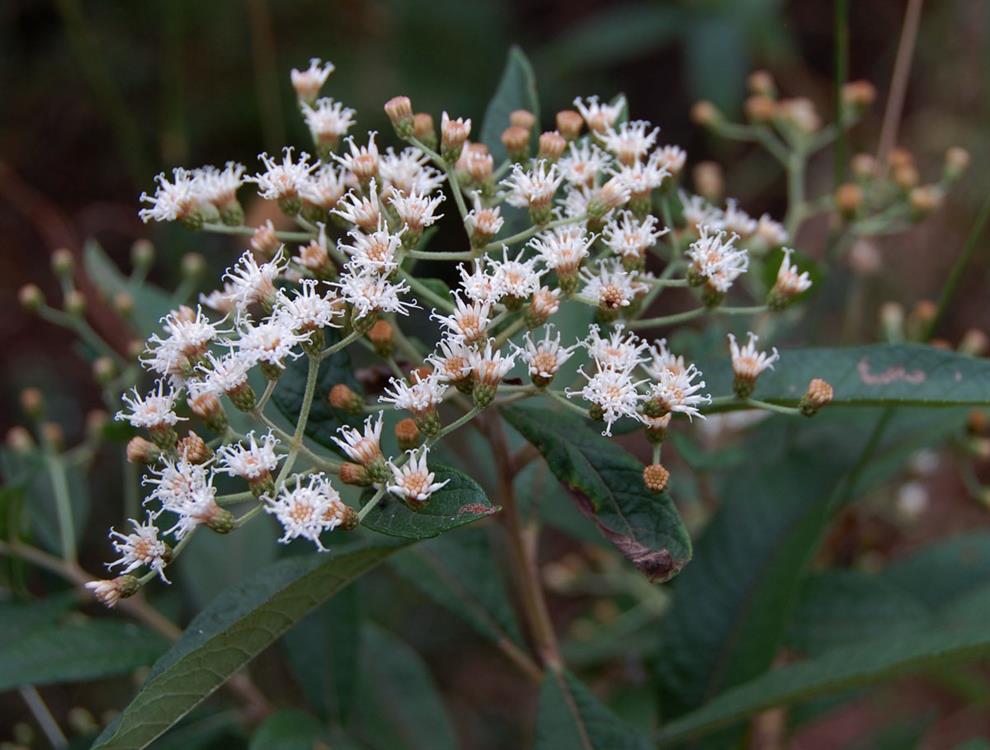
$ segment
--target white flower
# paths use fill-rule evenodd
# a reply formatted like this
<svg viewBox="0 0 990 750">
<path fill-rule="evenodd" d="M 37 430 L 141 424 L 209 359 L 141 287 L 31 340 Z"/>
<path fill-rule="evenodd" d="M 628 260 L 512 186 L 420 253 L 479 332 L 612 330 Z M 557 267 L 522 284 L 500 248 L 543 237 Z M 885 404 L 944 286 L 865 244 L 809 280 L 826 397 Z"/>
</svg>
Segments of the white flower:
<svg viewBox="0 0 990 750">
<path fill-rule="evenodd" d="M 795 251 L 791 248 L 784 248 L 781 262 L 773 289 L 775 293 L 785 298 L 789 298 L 808 290 L 812 286 L 812 282 L 807 271 L 799 273 L 797 266 L 790 261 L 791 254 Z"/>
<path fill-rule="evenodd" d="M 443 111 L 441 119 L 441 139 L 442 145 L 446 147 L 451 146 L 456 147 L 460 146 L 466 141 L 469 136 L 472 122 L 470 118 L 450 118 L 447 112 Z"/>
<path fill-rule="evenodd" d="M 370 184 L 368 195 L 364 196 L 356 191 L 350 191 L 339 200 L 332 212 L 344 219 L 351 224 L 355 225 L 365 231 L 374 231 L 379 226 L 381 219 L 381 207 L 374 178 Z"/>
<path fill-rule="evenodd" d="M 235 391 L 247 382 L 249 370 L 256 364 L 254 360 L 239 353 L 231 352 L 219 358 L 211 352 L 206 352 L 206 364 L 199 367 L 204 376 L 205 383 L 217 393 L 228 393 Z"/>
<path fill-rule="evenodd" d="M 235 286 L 229 282 L 225 282 L 222 289 L 215 290 L 207 294 L 200 293 L 199 298 L 199 302 L 211 309 L 226 315 L 237 310 L 237 303 Z"/>
<path fill-rule="evenodd" d="M 283 528 L 284 534 L 279 540 L 283 544 L 300 537 L 310 540 L 320 551 L 326 551 L 320 540 L 321 533 L 334 529 L 342 523 L 344 507 L 339 494 L 323 474 L 312 474 L 304 485 L 298 476 L 293 489 L 284 486 L 276 498 L 264 497 L 265 511 L 275 516 Z"/>
<path fill-rule="evenodd" d="M 561 335 L 559 331 L 553 336 L 554 330 L 552 325 L 547 325 L 545 329 L 544 338 L 534 342 L 531 338 L 531 333 L 527 331 L 523 338 L 524 347 L 516 347 L 519 355 L 527 365 L 529 374 L 547 380 L 552 379 L 563 365 L 571 356 L 578 344 L 568 347 L 564 347 L 560 345 Z"/>
<path fill-rule="evenodd" d="M 218 208 L 224 207 L 236 200 L 236 193 L 243 183 L 244 165 L 228 160 L 223 170 L 210 166 L 205 167 L 199 170 L 200 188 L 200 198 L 212 204 Z"/>
<path fill-rule="evenodd" d="M 160 380 L 156 384 L 157 388 L 142 397 L 135 387 L 130 395 L 125 393 L 120 397 L 129 409 L 119 411 L 115 416 L 116 420 L 129 422 L 133 427 L 151 429 L 155 429 L 174 426 L 177 422 L 184 419 L 177 416 L 174 411 L 178 393 L 171 387 L 166 393 L 164 381 Z"/>
<path fill-rule="evenodd" d="M 440 340 L 437 345 L 437 350 L 429 355 L 425 360 L 433 367 L 436 378 L 442 382 L 448 383 L 461 381 L 471 373 L 471 356 L 474 350 L 466 344 L 460 336 L 452 336 Z"/>
<path fill-rule="evenodd" d="M 323 63 L 319 58 L 312 58 L 307 69 L 301 71 L 293 68 L 290 74 L 291 83 L 299 98 L 306 102 L 314 100 L 330 75 L 336 67 L 330 62 Z"/>
<path fill-rule="evenodd" d="M 159 539 L 159 531 L 150 517 L 144 524 L 134 519 L 129 519 L 134 531 L 128 534 L 118 532 L 111 527 L 109 535 L 115 552 L 121 555 L 119 559 L 107 564 L 108 570 L 118 566 L 123 566 L 120 574 L 125 575 L 144 566 L 158 574 L 162 581 L 168 582 L 164 570 L 169 552 L 167 545 Z"/>
<path fill-rule="evenodd" d="M 668 232 L 668 228 L 656 229 L 657 223 L 656 217 L 649 215 L 641 222 L 630 212 L 624 211 L 605 225 L 602 231 L 602 238 L 606 245 L 616 254 L 624 257 L 637 258 L 642 258 L 648 250 L 655 244 L 657 239 Z"/>
<path fill-rule="evenodd" d="M 275 295 L 274 283 L 286 268 L 288 263 L 284 257 L 282 249 L 278 250 L 271 261 L 259 264 L 250 251 L 245 251 L 236 263 L 225 272 L 223 279 L 230 284 L 228 293 L 238 309 L 242 311 L 251 304 L 257 302 L 268 304 L 272 302 Z"/>
<path fill-rule="evenodd" d="M 161 510 L 151 515 L 156 518 L 163 510 L 178 515 L 177 523 L 165 532 L 173 535 L 179 540 L 200 523 L 208 523 L 220 510 L 214 501 L 215 489 L 212 484 L 212 477 L 208 475 L 205 466 L 188 462 L 185 458 L 173 459 L 162 457 L 162 469 L 152 469 L 149 476 L 143 478 L 142 483 L 156 485 L 147 500 L 155 499 L 162 505 Z"/>
<path fill-rule="evenodd" d="M 505 293 L 500 281 L 498 273 L 494 271 L 490 273 L 486 270 L 492 266 L 491 260 L 485 257 L 473 262 L 470 273 L 466 264 L 461 264 L 458 269 L 461 280 L 461 287 L 468 298 L 476 302 L 493 304 L 499 301 Z"/>
<path fill-rule="evenodd" d="M 590 269 L 582 269 L 581 276 L 586 284 L 583 291 L 584 295 L 596 301 L 601 308 L 609 310 L 615 310 L 630 305 L 637 295 L 647 290 L 646 285 L 636 281 L 633 276 L 619 265 L 602 263 L 595 272 Z"/>
<path fill-rule="evenodd" d="M 403 379 L 394 378 L 390 379 L 390 387 L 379 397 L 379 401 L 393 404 L 395 408 L 409 411 L 415 415 L 425 414 L 431 411 L 442 402 L 447 391 L 448 387 L 438 376 L 432 374 L 424 378 L 417 373 L 413 373 L 414 382 L 410 384 Z"/>
<path fill-rule="evenodd" d="M 505 354 L 493 348 L 493 340 L 489 338 L 483 350 L 479 349 L 472 350 L 469 356 L 473 376 L 476 384 L 487 386 L 497 386 L 505 376 L 515 365 L 515 353 Z"/>
<path fill-rule="evenodd" d="M 171 183 L 162 172 L 154 178 L 157 185 L 154 196 L 150 196 L 146 193 L 141 193 L 140 200 L 149 203 L 150 207 L 139 211 L 140 218 L 146 223 L 151 220 L 162 222 L 190 218 L 203 202 L 202 191 L 203 186 L 201 173 L 181 168 L 174 168 Z"/>
<path fill-rule="evenodd" d="M 676 374 L 687 371 L 687 366 L 684 357 L 680 355 L 674 355 L 667 347 L 666 339 L 660 339 L 648 348 L 652 359 L 643 368 L 652 379 L 659 379 L 663 371 L 670 371 Z"/>
<path fill-rule="evenodd" d="M 350 172 L 362 183 L 367 182 L 378 174 L 379 164 L 379 153 L 375 141 L 376 131 L 370 131 L 368 135 L 369 141 L 367 146 L 357 146 L 352 136 L 347 138 L 348 152 L 341 156 L 334 154 L 333 158 L 345 169 Z"/>
<path fill-rule="evenodd" d="M 537 208 L 548 206 L 563 179 L 558 173 L 555 165 L 550 165 L 548 169 L 546 160 L 540 160 L 528 171 L 518 164 L 514 165 L 511 175 L 500 183 L 507 188 L 506 202 L 513 206 Z"/>
<path fill-rule="evenodd" d="M 565 390 L 565 395 L 570 398 L 579 396 L 598 407 L 607 425 L 602 435 L 610 436 L 613 423 L 626 416 L 640 421 L 638 406 L 643 397 L 637 389 L 644 381 L 634 382 L 630 372 L 607 368 L 598 370 L 589 377 L 582 368 L 578 370 L 588 381 L 583 388 L 578 391 Z"/>
<path fill-rule="evenodd" d="M 297 332 L 327 327 L 340 327 L 333 319 L 342 315 L 344 311 L 335 304 L 336 298 L 331 290 L 323 294 L 318 293 L 319 281 L 311 279 L 303 279 L 294 297 L 289 297 L 284 290 L 278 290 L 274 309 L 274 315 L 284 320 L 291 329 Z"/>
<path fill-rule="evenodd" d="M 546 267 L 556 271 L 561 275 L 573 274 L 589 254 L 589 249 L 594 242 L 596 235 L 587 235 L 583 226 L 577 225 L 560 226 L 541 233 L 529 241 L 529 246 L 537 251 Z"/>
<path fill-rule="evenodd" d="M 749 332 L 747 342 L 744 346 L 739 346 L 734 335 L 730 333 L 728 335 L 734 375 L 741 380 L 750 381 L 755 381 L 762 372 L 767 369 L 773 369 L 773 363 L 779 359 L 779 354 L 776 348 L 772 348 L 772 353 L 761 352 L 756 349 L 756 343 L 759 337 L 754 332 Z"/>
<path fill-rule="evenodd" d="M 580 145 L 576 142 L 570 142 L 567 154 L 562 157 L 558 163 L 561 174 L 569 184 L 582 187 L 592 187 L 596 184 L 598 176 L 605 168 L 610 160 L 607 154 L 595 145 L 586 141 Z"/>
<path fill-rule="evenodd" d="M 424 195 L 430 194 L 442 185 L 446 178 L 440 171 L 428 165 L 428 157 L 423 152 L 411 147 L 405 149 L 397 155 L 391 147 L 379 159 L 379 175 L 383 183 L 383 189 L 408 195 L 415 192 Z"/>
<path fill-rule="evenodd" d="M 473 198 L 474 206 L 465 218 L 465 226 L 470 235 L 478 234 L 487 237 L 493 237 L 500 232 L 504 224 L 504 220 L 501 216 L 499 207 L 488 208 L 484 207 L 478 194 L 474 194 Z"/>
<path fill-rule="evenodd" d="M 726 208 L 723 212 L 722 217 L 721 227 L 732 233 L 738 234 L 741 238 L 745 239 L 751 236 L 756 230 L 758 225 L 757 221 L 753 219 L 744 211 L 739 208 L 735 199 L 728 199 L 726 202 Z"/>
<path fill-rule="evenodd" d="M 697 393 L 705 387 L 705 381 L 694 382 L 695 378 L 701 377 L 701 373 L 693 364 L 684 369 L 665 368 L 656 373 L 655 381 L 650 384 L 650 396 L 666 413 L 677 412 L 685 414 L 691 419 L 695 416 L 704 417 L 698 409 L 699 405 L 711 402 L 710 396 Z"/>
<path fill-rule="evenodd" d="M 245 436 L 247 443 L 235 443 L 221 446 L 216 450 L 217 461 L 216 470 L 227 474 L 232 477 L 238 477 L 250 480 L 255 480 L 265 477 L 277 468 L 280 456 L 274 451 L 279 441 L 270 430 L 261 437 L 260 443 L 253 430 Z"/>
<path fill-rule="evenodd" d="M 492 175 L 494 168 L 494 160 L 488 148 L 483 144 L 475 144 L 467 143 L 463 149 L 455 165 L 456 172 L 478 182 L 482 182 Z"/>
<path fill-rule="evenodd" d="M 256 325 L 245 322 L 239 332 L 239 338 L 231 342 L 236 348 L 240 356 L 253 363 L 263 362 L 280 369 L 284 369 L 284 359 L 289 358 L 296 359 L 301 356 L 300 352 L 294 351 L 295 347 L 309 339 L 310 333 L 301 334 L 294 331 L 291 325 L 285 318 L 274 316 Z"/>
<path fill-rule="evenodd" d="M 331 164 L 324 164 L 300 186 L 299 195 L 306 202 L 320 208 L 328 211 L 336 206 L 347 190 L 344 172 L 336 170 Z"/>
<path fill-rule="evenodd" d="M 464 302 L 458 294 L 453 294 L 455 307 L 451 314 L 445 316 L 440 315 L 435 309 L 431 316 L 443 324 L 454 334 L 463 338 L 467 343 L 472 344 L 482 338 L 486 334 L 490 319 L 490 303 L 476 301 L 469 304 Z"/>
<path fill-rule="evenodd" d="M 600 104 L 598 96 L 591 96 L 584 100 L 580 97 L 575 98 L 573 103 L 586 122 L 588 129 L 599 134 L 612 127 L 618 119 L 625 106 L 625 100 L 621 97 L 613 104 Z"/>
<path fill-rule="evenodd" d="M 507 248 L 503 248 L 503 261 L 495 261 L 491 263 L 494 269 L 496 283 L 502 294 L 517 298 L 524 298 L 528 297 L 539 288 L 541 273 L 535 267 L 536 259 L 521 260 L 525 252 L 521 250 L 515 259 L 509 260 L 507 253 Z"/>
<path fill-rule="evenodd" d="M 342 103 L 336 101 L 331 98 L 321 98 L 315 101 L 315 106 L 303 102 L 302 113 L 314 141 L 321 143 L 336 144 L 340 138 L 344 136 L 354 123 L 355 110 L 344 107 Z"/>
<path fill-rule="evenodd" d="M 588 338 L 581 342 L 600 369 L 608 368 L 626 371 L 630 371 L 638 365 L 646 362 L 647 358 L 642 356 L 649 346 L 632 331 L 626 333 L 622 325 L 618 325 L 608 338 L 602 338 L 600 334 L 600 328 L 595 325 L 590 328 Z"/>
<path fill-rule="evenodd" d="M 718 208 L 712 205 L 702 196 L 686 194 L 683 190 L 679 192 L 679 197 L 682 204 L 682 213 L 685 221 L 690 228 L 696 232 L 703 226 L 707 226 L 711 230 L 716 231 L 722 228 L 723 212 Z"/>
<path fill-rule="evenodd" d="M 122 591 L 115 578 L 114 580 L 95 580 L 84 583 L 84 587 L 92 592 L 94 597 L 105 606 L 112 609 L 119 601 L 122 597 Z"/>
<path fill-rule="evenodd" d="M 264 171 L 244 179 L 257 185 L 259 194 L 262 198 L 276 200 L 293 199 L 299 196 L 310 177 L 311 173 L 317 169 L 318 163 L 309 163 L 309 153 L 301 152 L 297 162 L 292 156 L 293 147 L 284 147 L 281 163 L 266 153 L 259 154 L 259 159 L 265 167 Z"/>
<path fill-rule="evenodd" d="M 367 466 L 382 456 L 380 445 L 383 423 L 383 412 L 379 411 L 376 416 L 370 416 L 364 421 L 363 432 L 346 425 L 339 427 L 338 431 L 343 438 L 333 437 L 331 438 L 349 458 L 363 466 Z"/>
<path fill-rule="evenodd" d="M 415 302 L 405 302 L 400 299 L 400 295 L 409 293 L 409 285 L 403 281 L 394 283 L 375 272 L 355 269 L 341 276 L 338 285 L 341 297 L 352 306 L 356 317 L 361 318 L 373 313 L 395 313 L 407 315 L 409 309 L 419 307 Z"/>
<path fill-rule="evenodd" d="M 621 184 L 634 196 L 647 194 L 660 186 L 669 173 L 654 156 L 645 162 L 638 161 L 633 163 L 624 165 L 614 173 Z"/>
<path fill-rule="evenodd" d="M 645 121 L 622 122 L 617 129 L 610 126 L 600 135 L 601 140 L 605 147 L 616 156 L 623 165 L 631 165 L 642 159 L 654 145 L 660 128 L 654 128 L 647 133 L 650 123 Z"/>
<path fill-rule="evenodd" d="M 789 236 L 786 230 L 782 224 L 774 220 L 767 213 L 763 213 L 759 219 L 754 234 L 755 238 L 761 240 L 767 247 L 772 248 L 780 246 L 788 241 Z"/>
<path fill-rule="evenodd" d="M 432 494 L 445 486 L 449 481 L 436 482 L 434 473 L 428 470 L 427 460 L 429 449 L 426 445 L 419 449 L 408 451 L 409 459 L 401 468 L 390 462 L 393 475 L 394 483 L 387 486 L 388 491 L 400 496 L 410 503 L 421 504 L 426 502 Z"/>
<path fill-rule="evenodd" d="M 401 244 L 401 236 L 405 228 L 396 233 L 390 233 L 383 220 L 374 232 L 367 234 L 355 229 L 348 232 L 353 244 L 338 243 L 338 249 L 352 257 L 351 267 L 361 272 L 379 273 L 386 277 L 398 268 L 397 254 Z"/>
<path fill-rule="evenodd" d="M 537 321 L 546 321 L 548 318 L 557 313 L 560 307 L 560 299 L 561 293 L 560 289 L 552 289 L 547 286 L 542 286 L 534 292 L 530 301 L 530 311 Z"/>
<path fill-rule="evenodd" d="M 659 165 L 666 169 L 670 174 L 675 175 L 679 174 L 686 164 L 687 154 L 683 149 L 677 146 L 668 145 L 657 149 L 653 154 Z"/>
<path fill-rule="evenodd" d="M 428 194 L 419 193 L 414 190 L 406 194 L 397 192 L 392 195 L 390 202 L 400 219 L 411 231 L 418 232 L 424 228 L 430 226 L 444 215 L 434 213 L 444 198 L 442 192 L 431 198 Z"/>
<path fill-rule="evenodd" d="M 745 249 L 736 248 L 734 244 L 738 237 L 734 234 L 726 238 L 726 231 L 713 232 L 708 226 L 699 226 L 699 238 L 692 242 L 686 254 L 691 262 L 690 272 L 705 280 L 710 286 L 719 292 L 725 293 L 737 278 L 748 269 L 749 257 Z"/>
</svg>

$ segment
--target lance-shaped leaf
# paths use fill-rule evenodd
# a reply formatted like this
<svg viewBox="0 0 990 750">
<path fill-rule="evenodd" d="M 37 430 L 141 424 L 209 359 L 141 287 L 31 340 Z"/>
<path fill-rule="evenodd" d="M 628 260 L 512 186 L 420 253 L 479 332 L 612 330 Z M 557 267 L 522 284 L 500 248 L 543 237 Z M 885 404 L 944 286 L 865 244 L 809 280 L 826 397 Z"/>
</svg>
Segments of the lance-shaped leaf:
<svg viewBox="0 0 990 750">
<path fill-rule="evenodd" d="M 315 717 L 296 709 L 284 709 L 267 718 L 254 732 L 247 750 L 311 750 L 316 747 L 325 733 L 323 726 Z"/>
<path fill-rule="evenodd" d="M 431 465 L 430 469 L 434 472 L 436 482 L 448 481 L 445 486 L 432 494 L 422 508 L 413 510 L 400 499 L 390 494 L 386 493 L 375 507 L 368 513 L 363 522 L 366 528 L 391 536 L 414 540 L 430 538 L 496 513 L 500 508 L 491 505 L 483 490 L 471 477 L 453 468 L 440 465 Z M 362 497 L 362 503 L 367 502 L 373 494 L 369 489 Z"/>
<path fill-rule="evenodd" d="M 781 351 L 779 363 L 760 376 L 754 394 L 755 398 L 783 404 L 797 404 L 813 378 L 822 378 L 834 386 L 834 404 L 947 406 L 960 405 L 990 405 L 990 360 L 918 344 L 879 344 L 858 347 L 793 349 Z M 730 360 L 727 356 L 703 368 L 710 392 L 718 395 L 731 393 L 732 377 Z"/>
<path fill-rule="evenodd" d="M 604 705 L 582 684 L 570 674 L 547 670 L 541 689 L 534 750 L 649 750 L 653 745 L 621 721 L 608 707 Z"/>
<path fill-rule="evenodd" d="M 655 494 L 648 491 L 643 484 L 642 464 L 611 440 L 607 439 L 578 416 L 531 406 L 514 406 L 502 410 L 507 421 L 539 450 L 557 479 L 569 490 L 581 512 L 591 518 L 606 537 L 651 580 L 660 582 L 672 579 L 691 558 L 692 552 L 690 538 L 668 493 Z"/>
<path fill-rule="evenodd" d="M 150 675 L 132 702 L 95 742 L 94 750 L 129 750 L 146 747 L 225 682 L 230 677 L 319 604 L 377 565 L 400 547 L 400 543 L 367 542 L 343 551 L 294 557 L 276 563 L 243 583 L 228 589 L 194 619 L 177 642 L 155 665 Z"/>
<path fill-rule="evenodd" d="M 535 116 L 538 124 L 540 115 L 535 75 L 529 61 L 520 47 L 514 45 L 509 51 L 505 68 L 497 89 L 486 110 L 480 133 L 480 140 L 488 147 L 496 165 L 500 164 L 507 156 L 505 147 L 501 140 L 501 133 L 510 126 L 510 113 L 515 110 L 528 110 Z M 538 132 L 538 126 L 533 129 Z"/>
<path fill-rule="evenodd" d="M 167 647 L 167 642 L 160 636 L 134 624 L 115 620 L 102 619 L 53 625 L 34 630 L 0 646 L 0 691 L 27 684 L 39 685 L 88 680 L 125 673 L 152 663 Z"/>
<path fill-rule="evenodd" d="M 328 401 L 329 392 L 334 385 L 344 384 L 358 394 L 362 393 L 362 388 L 355 375 L 349 354 L 345 348 L 325 358 L 319 367 L 315 394 L 304 433 L 313 440 L 339 453 L 339 447 L 331 440 L 339 427 L 346 424 L 354 425 L 358 420 L 354 416 L 333 408 Z M 280 378 L 271 400 L 291 425 L 295 424 L 302 406 L 308 370 L 308 358 L 302 357 L 297 360 L 287 362 L 285 371 Z M 328 346 L 339 341 L 339 334 L 333 329 L 327 329 L 326 340 Z"/>
<path fill-rule="evenodd" d="M 173 306 L 170 296 L 159 288 L 146 283 L 137 283 L 124 276 L 95 240 L 86 240 L 84 248 L 83 262 L 87 275 L 105 299 L 110 300 L 122 294 L 130 295 L 134 302 L 133 322 L 138 333 L 145 337 L 160 329 L 160 319 L 167 314 Z"/>
</svg>

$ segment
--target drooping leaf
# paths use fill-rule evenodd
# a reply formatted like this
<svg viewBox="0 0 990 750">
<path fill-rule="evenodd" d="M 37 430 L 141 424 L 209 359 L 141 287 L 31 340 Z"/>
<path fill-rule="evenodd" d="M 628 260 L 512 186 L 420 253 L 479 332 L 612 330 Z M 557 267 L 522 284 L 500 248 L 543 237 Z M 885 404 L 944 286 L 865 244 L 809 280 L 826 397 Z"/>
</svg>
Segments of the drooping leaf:
<svg viewBox="0 0 990 750">
<path fill-rule="evenodd" d="M 421 657 L 407 644 L 395 635 L 370 623 L 364 627 L 360 664 L 361 690 L 355 709 L 355 727 L 360 727 L 362 735 L 367 735 L 375 747 L 411 750 L 456 750 L 457 745 L 447 712 L 433 680 Z"/>
<path fill-rule="evenodd" d="M 147 283 L 139 284 L 133 282 L 123 274 L 95 240 L 90 239 L 85 242 L 83 254 L 84 267 L 89 278 L 108 302 L 121 293 L 130 295 L 134 302 L 133 322 L 137 332 L 143 339 L 160 328 L 159 320 L 172 309 L 173 304 L 169 295 L 159 288 Z"/>
<path fill-rule="evenodd" d="M 651 580 L 662 582 L 674 577 L 692 557 L 691 540 L 668 493 L 652 494 L 643 485 L 642 465 L 613 441 L 605 438 L 578 416 L 531 406 L 514 406 L 502 410 L 507 421 L 540 451 L 554 475 L 570 492 L 581 512 L 591 518 L 606 537 Z"/>
<path fill-rule="evenodd" d="M 653 746 L 649 741 L 624 724 L 609 708 L 601 703 L 583 684 L 570 674 L 547 670 L 541 687 L 534 750 L 647 750 Z"/>
<path fill-rule="evenodd" d="M 499 165 L 507 156 L 505 147 L 501 140 L 501 134 L 510 124 L 509 116 L 512 111 L 522 109 L 533 113 L 538 124 L 540 117 L 539 100 L 537 92 L 535 75 L 528 59 L 520 47 L 514 45 L 509 51 L 502 77 L 494 95 L 488 104 L 480 132 L 480 139 L 489 149 L 495 164 Z M 539 132 L 539 125 L 534 131 Z"/>
<path fill-rule="evenodd" d="M 254 732 L 247 750 L 313 750 L 325 730 L 316 718 L 298 709 L 284 709 L 268 717 Z"/>
<path fill-rule="evenodd" d="M 326 555 L 314 554 L 282 560 L 242 583 L 227 590 L 193 620 L 182 636 L 158 662 L 133 701 L 99 737 L 93 748 L 121 750 L 145 747 L 219 687 L 226 680 L 319 604 L 377 565 L 402 545 L 375 540 Z"/>
<path fill-rule="evenodd" d="M 762 710 L 881 681 L 933 667 L 959 663 L 990 655 L 990 632 L 986 627 L 987 611 L 985 607 L 981 618 L 956 625 L 945 625 L 892 638 L 883 636 L 832 650 L 817 658 L 782 667 L 721 694 L 697 710 L 663 727 L 659 738 L 661 747 L 670 746 L 734 723 Z"/>
<path fill-rule="evenodd" d="M 114 620 L 100 619 L 54 625 L 40 628 L 0 646 L 0 691 L 23 685 L 41 685 L 88 680 L 125 673 L 153 662 L 167 647 L 167 643 L 162 637 L 135 624 Z"/>
<path fill-rule="evenodd" d="M 481 487 L 467 475 L 450 467 L 432 464 L 431 469 L 435 474 L 437 482 L 448 481 L 447 485 L 433 493 L 422 508 L 414 511 L 400 499 L 390 494 L 386 493 L 375 507 L 368 513 L 363 522 L 366 528 L 391 536 L 414 540 L 427 539 L 494 514 L 500 509 L 491 505 Z M 369 489 L 362 497 L 362 502 L 368 501 L 373 494 Z"/>
<path fill-rule="evenodd" d="M 283 637 L 282 644 L 294 675 L 310 703 L 322 719 L 332 718 L 341 724 L 347 721 L 355 698 L 361 630 L 361 613 L 357 585 L 347 588 L 304 618 Z"/>
<path fill-rule="evenodd" d="M 334 385 L 344 384 L 360 395 L 363 390 L 355 375 L 350 356 L 345 348 L 325 358 L 320 364 L 315 394 L 304 433 L 314 441 L 340 454 L 339 449 L 331 438 L 336 435 L 339 427 L 346 424 L 354 425 L 357 420 L 354 416 L 333 408 L 328 401 L 329 392 Z M 308 372 L 308 357 L 288 362 L 270 399 L 290 424 L 295 424 L 301 409 Z M 329 346 L 339 341 L 339 334 L 333 329 L 327 329 L 326 341 Z"/>
<path fill-rule="evenodd" d="M 505 586 L 497 570 L 492 569 L 492 552 L 485 529 L 471 528 L 438 538 L 404 551 L 393 558 L 391 565 L 403 580 L 415 586 L 436 602 L 463 619 L 482 635 L 496 641 L 506 639 L 522 644 L 522 639 Z"/>
<path fill-rule="evenodd" d="M 774 369 L 763 373 L 757 383 L 754 398 L 792 405 L 799 402 L 812 378 L 823 378 L 834 387 L 834 404 L 952 406 L 990 404 L 990 360 L 918 344 L 880 344 L 854 347 L 793 349 L 782 351 Z M 732 371 L 730 361 L 727 355 L 703 369 L 712 394 L 731 394 Z"/>
</svg>

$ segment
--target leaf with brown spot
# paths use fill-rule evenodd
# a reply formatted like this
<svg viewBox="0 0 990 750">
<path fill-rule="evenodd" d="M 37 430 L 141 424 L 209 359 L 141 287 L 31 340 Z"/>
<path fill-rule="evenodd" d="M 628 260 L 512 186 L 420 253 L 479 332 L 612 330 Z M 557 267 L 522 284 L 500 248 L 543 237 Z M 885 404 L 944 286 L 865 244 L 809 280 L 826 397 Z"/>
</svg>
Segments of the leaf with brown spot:
<svg viewBox="0 0 990 750">
<path fill-rule="evenodd" d="M 595 523 L 601 532 L 642 572 L 653 582 L 664 582 L 676 575 L 691 558 L 692 550 L 690 538 L 668 493 L 653 494 L 644 487 L 642 476 L 643 465 L 627 452 L 576 416 L 534 406 L 514 406 L 503 410 L 504 416 L 513 427 L 539 450 L 546 460 L 549 468 L 575 499 L 578 509 Z"/>
</svg>

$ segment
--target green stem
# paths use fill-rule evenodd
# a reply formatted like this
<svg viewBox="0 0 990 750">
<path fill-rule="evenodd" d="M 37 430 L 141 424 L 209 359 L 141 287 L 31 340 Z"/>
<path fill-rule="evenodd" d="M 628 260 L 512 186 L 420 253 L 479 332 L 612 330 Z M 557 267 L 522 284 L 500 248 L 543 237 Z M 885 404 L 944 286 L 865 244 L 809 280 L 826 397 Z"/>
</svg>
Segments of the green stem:
<svg viewBox="0 0 990 750">
<path fill-rule="evenodd" d="M 257 229 L 247 226 L 229 226 L 221 224 L 209 223 L 204 223 L 201 229 L 213 233 L 230 235 L 249 236 L 253 236 Z M 300 242 L 314 239 L 317 235 L 311 232 L 276 231 L 275 234 L 278 239 L 284 242 Z"/>
<path fill-rule="evenodd" d="M 452 302 L 448 299 L 434 292 L 408 272 L 401 270 L 400 273 L 403 279 L 408 283 L 412 290 L 422 297 L 428 299 L 435 305 L 448 312 L 453 312 L 455 308 Z"/>
<path fill-rule="evenodd" d="M 796 232 L 803 216 L 804 208 L 804 177 L 806 157 L 803 151 L 794 151 L 789 156 L 786 163 L 787 181 L 788 207 L 785 219 L 785 228 L 792 242 L 795 240 Z"/>
<path fill-rule="evenodd" d="M 92 348 L 100 353 L 113 359 L 119 366 L 126 366 L 127 361 L 96 333 L 88 323 L 83 319 L 43 304 L 37 311 L 40 317 L 52 323 L 72 330 Z"/>
<path fill-rule="evenodd" d="M 514 335 L 526 325 L 525 317 L 520 316 L 501 332 L 497 336 L 493 345 L 493 349 L 498 349 L 503 345 Z"/>
<path fill-rule="evenodd" d="M 46 462 L 53 490 L 59 529 L 62 555 L 64 559 L 74 564 L 77 559 L 77 553 L 71 496 L 63 462 L 51 446 L 46 446 Z"/>
<path fill-rule="evenodd" d="M 379 488 L 369 500 L 361 508 L 358 512 L 358 523 L 362 522 L 369 512 L 375 507 L 387 490 L 384 486 Z"/>
<path fill-rule="evenodd" d="M 781 414 L 792 416 L 798 416 L 802 414 L 799 409 L 771 403 L 751 398 L 744 400 L 745 404 L 754 408 Z"/>
<path fill-rule="evenodd" d="M 709 310 L 705 307 L 700 307 L 695 309 L 680 313 L 652 318 L 630 321 L 628 325 L 629 329 L 633 330 L 656 327 L 680 323 L 692 320 L 702 316 Z"/>
<path fill-rule="evenodd" d="M 334 344 L 323 350 L 317 355 L 310 358 L 310 365 L 313 366 L 313 360 L 316 360 L 317 367 L 321 360 L 344 348 L 363 336 L 362 332 L 358 330 L 354 330 Z"/>
</svg>

